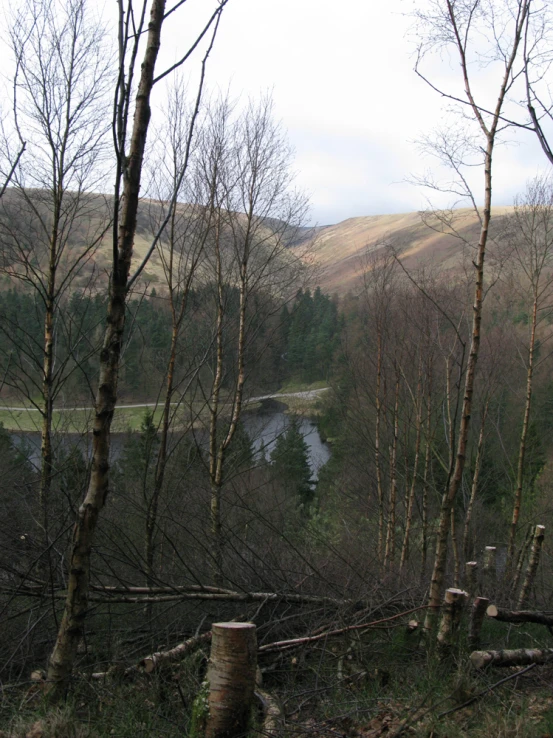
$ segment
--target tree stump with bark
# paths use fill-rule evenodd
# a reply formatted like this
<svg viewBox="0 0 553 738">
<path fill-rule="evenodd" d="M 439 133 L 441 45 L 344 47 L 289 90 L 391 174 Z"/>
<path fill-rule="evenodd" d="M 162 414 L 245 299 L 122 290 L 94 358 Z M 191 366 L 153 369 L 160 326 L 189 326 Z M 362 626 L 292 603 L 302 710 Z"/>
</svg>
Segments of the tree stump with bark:
<svg viewBox="0 0 553 738">
<path fill-rule="evenodd" d="M 232 738 L 243 734 L 247 731 L 252 709 L 256 679 L 257 651 L 256 626 L 250 623 L 229 622 L 212 624 L 212 641 L 210 659 L 207 676 L 208 688 L 207 705 L 208 713 L 205 719 L 205 738 Z"/>
<path fill-rule="evenodd" d="M 484 554 L 484 564 L 483 569 L 486 579 L 490 583 L 495 582 L 496 578 L 496 556 L 497 550 L 495 546 L 486 546 Z"/>
<path fill-rule="evenodd" d="M 470 602 L 476 594 L 478 589 L 478 563 L 475 561 L 470 561 L 465 563 L 465 588 L 468 594 L 469 600 Z"/>
<path fill-rule="evenodd" d="M 461 589 L 451 588 L 445 591 L 444 602 L 442 609 L 442 615 L 437 638 L 438 643 L 438 647 L 443 655 L 446 655 L 454 645 L 456 645 L 460 621 L 463 607 L 467 598 L 467 593 Z"/>
<path fill-rule="evenodd" d="M 473 602 L 471 612 L 469 627 L 468 641 L 471 648 L 476 649 L 479 647 L 481 627 L 489 604 L 489 599 L 482 597 L 477 597 Z"/>
</svg>

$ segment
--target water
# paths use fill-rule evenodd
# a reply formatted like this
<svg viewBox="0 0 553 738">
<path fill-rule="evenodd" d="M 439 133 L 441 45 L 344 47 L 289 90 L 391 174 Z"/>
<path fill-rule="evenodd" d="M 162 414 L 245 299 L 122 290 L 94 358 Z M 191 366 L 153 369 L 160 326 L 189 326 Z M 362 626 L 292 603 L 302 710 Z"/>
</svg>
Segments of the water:
<svg viewBox="0 0 553 738">
<path fill-rule="evenodd" d="M 266 458 L 269 458 L 279 436 L 284 433 L 289 426 L 291 421 L 289 416 L 280 411 L 268 411 L 254 414 L 246 414 L 243 418 L 243 423 L 246 431 L 250 437 L 255 450 L 258 454 L 264 453 Z M 330 449 L 321 439 L 316 425 L 310 420 L 306 418 L 302 418 L 299 423 L 299 429 L 303 436 L 308 448 L 309 456 L 309 462 L 312 472 L 312 478 L 316 481 L 321 468 L 330 459 Z"/>
<path fill-rule="evenodd" d="M 290 418 L 280 410 L 267 410 L 256 413 L 245 413 L 243 417 L 243 424 L 251 440 L 255 451 L 261 455 L 262 450 L 268 459 L 279 436 L 284 433 L 290 424 Z M 330 459 L 330 449 L 321 439 L 316 426 L 312 421 L 306 418 L 302 418 L 299 423 L 299 429 L 303 436 L 308 448 L 309 456 L 309 462 L 312 472 L 312 477 L 315 481 L 321 468 Z M 12 438 L 16 446 L 25 449 L 29 461 L 38 468 L 40 467 L 40 433 L 12 433 Z M 77 446 L 90 457 L 90 438 L 67 434 L 62 442 L 68 452 L 72 446 Z M 127 434 L 113 434 L 111 438 L 111 462 L 115 461 L 120 458 L 127 438 Z"/>
</svg>

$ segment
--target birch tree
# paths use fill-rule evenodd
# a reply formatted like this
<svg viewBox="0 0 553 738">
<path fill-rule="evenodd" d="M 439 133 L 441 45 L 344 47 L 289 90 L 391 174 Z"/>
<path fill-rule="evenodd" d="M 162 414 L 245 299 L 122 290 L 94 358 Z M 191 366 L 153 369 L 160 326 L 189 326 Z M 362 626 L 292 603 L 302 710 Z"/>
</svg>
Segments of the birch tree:
<svg viewBox="0 0 553 738">
<path fill-rule="evenodd" d="M 470 347 L 466 369 L 463 400 L 456 447 L 455 462 L 442 498 L 433 571 L 430 586 L 429 608 L 425 621 L 425 629 L 430 629 L 440 605 L 445 576 L 451 512 L 462 481 L 467 451 L 474 388 L 481 336 L 482 311 L 484 296 L 484 272 L 489 230 L 492 213 L 492 168 L 496 144 L 504 127 L 503 117 L 506 100 L 524 67 L 523 52 L 524 37 L 530 6 L 530 0 L 505 0 L 492 6 L 481 0 L 433 0 L 428 10 L 417 14 L 421 36 L 417 66 L 417 72 L 435 89 L 439 88 L 423 74 L 423 64 L 429 53 L 442 49 L 453 52 L 457 60 L 462 90 L 458 95 L 438 90 L 444 96 L 462 108 L 462 114 L 475 122 L 478 144 L 470 146 L 474 159 L 470 162 L 465 149 L 454 151 L 446 147 L 445 156 L 456 177 L 455 188 L 473 203 L 480 225 L 480 235 L 473 254 L 474 278 L 474 299 Z M 491 65 L 495 74 L 497 98 L 491 105 L 480 93 L 475 76 L 479 65 Z M 466 179 L 466 165 L 477 163 L 483 168 L 483 207 L 479 207 Z M 482 54 L 481 46 L 482 38 L 489 40 L 486 52 Z"/>
<path fill-rule="evenodd" d="M 516 469 L 515 491 L 509 537 L 507 571 L 512 570 L 517 528 L 522 503 L 524 482 L 526 449 L 531 415 L 534 374 L 537 362 L 536 347 L 539 326 L 551 313 L 553 290 L 553 276 L 551 268 L 553 264 L 553 187 L 550 178 L 537 178 L 529 183 L 524 194 L 516 200 L 513 214 L 510 219 L 511 258 L 516 272 L 522 279 L 513 278 L 509 283 L 519 282 L 517 293 L 522 293 L 522 299 L 526 303 L 529 317 L 527 342 L 522 351 L 522 358 L 526 372 L 525 402 Z"/>
<path fill-rule="evenodd" d="M 62 309 L 77 281 L 83 290 L 94 281 L 95 275 L 90 263 L 110 222 L 103 197 L 90 194 L 103 175 L 102 160 L 106 151 L 108 93 L 110 81 L 109 50 L 105 42 L 105 29 L 84 0 L 28 1 L 19 6 L 12 19 L 9 42 L 14 60 L 12 134 L 4 127 L 3 153 L 8 162 L 12 154 L 12 141 L 26 147 L 27 157 L 17 159 L 11 171 L 11 188 L 3 199 L 0 214 L 0 237 L 2 244 L 1 272 L 34 294 L 37 316 L 44 323 L 40 342 L 5 317 L 1 329 L 13 344 L 13 352 L 2 358 L 4 382 L 15 394 L 39 411 L 41 419 L 41 459 L 38 498 L 44 547 L 49 545 L 49 511 L 54 476 L 53 419 L 54 403 L 71 373 L 79 369 L 73 358 L 86 342 L 75 315 L 62 314 Z M 66 350 L 61 351 L 62 335 Z"/>
<path fill-rule="evenodd" d="M 174 69 L 187 61 L 194 49 L 205 36 L 208 40 L 208 47 L 203 60 L 200 87 L 203 82 L 206 61 L 213 44 L 221 15 L 227 0 L 220 1 L 195 42 L 179 61 L 168 69 L 156 74 L 156 65 L 161 42 L 161 30 L 167 17 L 181 7 L 181 2 L 167 10 L 165 0 L 153 0 L 148 7 L 145 1 L 137 7 L 120 1 L 118 23 L 119 59 L 112 124 L 116 164 L 114 196 L 112 259 L 105 333 L 100 357 L 100 372 L 94 412 L 91 475 L 85 498 L 79 509 L 70 552 L 66 603 L 55 646 L 49 661 L 48 676 L 51 692 L 59 694 L 70 675 L 83 630 L 88 605 L 91 550 L 99 517 L 109 491 L 109 461 L 111 424 L 117 399 L 117 388 L 125 321 L 125 307 L 129 288 L 138 278 L 148 260 L 143 260 L 131 277 L 134 240 L 146 142 L 151 116 L 151 96 L 154 85 Z M 151 255 L 162 232 L 161 228 L 147 256 Z M 134 75 L 140 73 L 135 95 L 133 85 Z M 143 55 L 140 69 L 137 62 L 141 51 Z M 133 96 L 135 109 L 131 120 Z"/>
</svg>

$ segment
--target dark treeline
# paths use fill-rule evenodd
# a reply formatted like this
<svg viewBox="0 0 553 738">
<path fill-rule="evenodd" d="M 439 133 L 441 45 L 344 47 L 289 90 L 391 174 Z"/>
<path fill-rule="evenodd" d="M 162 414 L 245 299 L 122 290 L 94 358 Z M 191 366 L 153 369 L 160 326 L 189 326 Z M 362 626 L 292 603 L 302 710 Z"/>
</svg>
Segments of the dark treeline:
<svg viewBox="0 0 553 738">
<path fill-rule="evenodd" d="M 343 320 L 339 317 L 337 299 L 331 299 L 318 288 L 313 292 L 301 289 L 278 315 L 278 302 L 271 304 L 270 294 L 252 294 L 251 340 L 248 345 L 248 378 L 251 391 L 278 390 L 285 381 L 315 382 L 329 379 L 333 357 L 339 344 Z M 152 288 L 149 294 L 129 300 L 129 330 L 125 342 L 120 381 L 121 396 L 128 400 L 155 400 L 165 374 L 171 348 L 172 327 L 169 318 L 170 306 L 166 296 Z M 4 376 L 3 394 L 5 399 L 19 397 L 22 386 L 39 388 L 42 376 L 42 327 L 44 323 L 44 303 L 30 292 L 9 287 L 0 293 L 0 370 Z M 97 349 L 101 340 L 105 310 L 105 298 L 102 293 L 74 292 L 61 307 L 54 360 L 67 366 L 69 377 L 65 382 L 66 404 L 78 404 L 90 400 L 90 388 L 98 370 Z M 184 318 L 188 327 L 179 338 L 176 373 L 184 374 L 191 362 L 207 355 L 206 363 L 214 359 L 210 347 L 210 333 L 215 309 L 213 288 L 208 286 L 191 290 Z M 229 323 L 238 324 L 239 291 L 229 285 L 225 299 Z M 236 348 L 229 338 L 225 358 L 227 367 L 224 374 L 228 379 L 231 366 L 236 365 Z M 19 374 L 12 371 L 14 365 L 18 367 Z M 77 333 L 82 337 L 80 341 L 74 340 Z"/>
</svg>

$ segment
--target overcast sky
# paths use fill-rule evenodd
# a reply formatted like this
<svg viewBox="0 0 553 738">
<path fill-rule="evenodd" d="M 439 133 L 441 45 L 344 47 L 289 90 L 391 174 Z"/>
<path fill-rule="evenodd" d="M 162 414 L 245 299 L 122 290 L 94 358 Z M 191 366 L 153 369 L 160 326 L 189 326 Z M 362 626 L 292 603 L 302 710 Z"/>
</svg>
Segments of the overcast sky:
<svg viewBox="0 0 553 738">
<path fill-rule="evenodd" d="M 296 152 L 297 182 L 311 194 L 313 221 L 329 224 L 352 216 L 409 211 L 425 207 L 427 193 L 405 181 L 434 165 L 432 161 L 421 156 L 415 140 L 428 133 L 443 119 L 443 100 L 414 74 L 413 39 L 409 31 L 413 21 L 407 15 L 422 4 L 417 0 L 287 0 L 230 0 L 223 18 L 216 49 L 209 70 L 211 84 L 232 85 L 233 92 L 254 95 L 272 88 L 276 113 L 286 127 Z M 546 163 L 535 141 L 529 135 L 511 134 L 512 145 L 500 148 L 494 180 L 496 204 L 511 204 L 514 194 Z M 433 70 L 442 82 L 456 81 L 456 63 L 445 58 Z M 431 197 L 444 205 L 449 198 Z"/>
<path fill-rule="evenodd" d="M 413 21 L 408 15 L 422 6 L 423 0 L 238 0 L 229 0 L 208 70 L 209 88 L 231 89 L 233 96 L 257 96 L 272 90 L 276 115 L 286 128 L 296 154 L 297 184 L 310 194 L 312 223 L 329 224 L 354 216 L 411 211 L 426 207 L 428 194 L 437 206 L 448 205 L 451 199 L 422 190 L 406 181 L 434 166 L 433 160 L 423 158 L 416 142 L 423 135 L 428 135 L 445 120 L 443 102 L 414 72 L 414 43 L 409 31 Z M 545 165 L 545 158 L 530 135 L 512 132 L 509 145 L 499 148 L 494 173 L 494 203 L 511 205 L 514 194 Z M 164 27 L 159 69 L 177 59 L 214 5 L 216 0 L 187 0 L 186 5 L 168 19 Z M 430 72 L 448 90 L 458 82 L 456 61 L 437 57 Z M 116 7 L 116 0 L 90 0 L 108 19 Z M 481 192 L 480 175 L 473 171 L 472 180 L 478 200 Z M 497 86 L 492 78 L 488 83 L 492 102 L 497 98 Z M 5 7 L 11 0 L 0 0 Z"/>
</svg>

